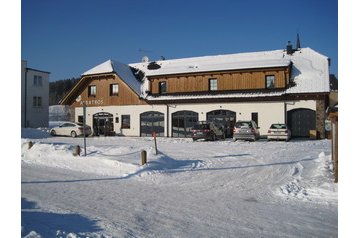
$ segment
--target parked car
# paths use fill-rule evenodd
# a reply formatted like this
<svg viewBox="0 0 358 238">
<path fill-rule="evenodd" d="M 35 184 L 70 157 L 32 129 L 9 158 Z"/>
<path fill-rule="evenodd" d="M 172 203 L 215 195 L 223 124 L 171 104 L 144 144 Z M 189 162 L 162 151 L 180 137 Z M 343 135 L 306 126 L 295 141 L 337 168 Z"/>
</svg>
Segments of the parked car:
<svg viewBox="0 0 358 238">
<path fill-rule="evenodd" d="M 50 130 L 50 134 L 53 136 L 58 136 L 56 135 L 65 136 L 70 136 L 72 137 L 83 136 L 84 133 L 87 136 L 91 135 L 92 133 L 91 127 L 87 125 L 84 126 L 82 123 L 65 122 L 60 125 L 56 127 L 54 127 Z"/>
<path fill-rule="evenodd" d="M 199 122 L 198 124 L 194 125 L 194 126 L 191 131 L 191 133 L 193 141 L 195 141 L 199 139 L 212 140 L 214 141 L 215 140 L 218 138 L 225 139 L 225 134 L 223 128 L 216 125 L 212 122 Z"/>
<path fill-rule="evenodd" d="M 259 139 L 260 137 L 259 127 L 257 126 L 256 122 L 252 120 L 247 120 L 249 121 L 237 121 L 234 127 L 233 134 L 233 141 L 235 141 L 239 139 L 242 140 L 248 140 L 255 141 Z"/>
<path fill-rule="evenodd" d="M 283 140 L 287 141 L 291 139 L 291 132 L 287 125 L 282 123 L 271 124 L 269 131 L 268 129 L 268 134 L 267 139 L 270 140 Z"/>
</svg>

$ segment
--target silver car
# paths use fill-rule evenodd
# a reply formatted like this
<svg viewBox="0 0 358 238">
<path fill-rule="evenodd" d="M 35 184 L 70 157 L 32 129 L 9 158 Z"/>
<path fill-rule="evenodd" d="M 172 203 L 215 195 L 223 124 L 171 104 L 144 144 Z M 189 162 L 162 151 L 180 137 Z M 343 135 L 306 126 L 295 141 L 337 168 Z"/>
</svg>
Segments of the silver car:
<svg viewBox="0 0 358 238">
<path fill-rule="evenodd" d="M 242 140 L 248 140 L 255 141 L 259 139 L 260 137 L 259 127 L 257 125 L 255 121 L 251 120 L 247 121 L 239 121 L 235 124 L 233 132 L 233 141 L 235 141 L 239 139 Z"/>
<path fill-rule="evenodd" d="M 291 132 L 287 126 L 286 124 L 281 123 L 277 123 L 271 125 L 269 130 L 268 131 L 267 139 L 270 140 L 282 140 L 289 141 L 291 138 Z"/>
<path fill-rule="evenodd" d="M 66 123 L 63 123 L 57 127 L 53 127 L 50 131 L 50 134 L 53 136 L 58 136 L 56 135 L 63 136 L 69 136 L 73 137 L 82 136 L 85 134 L 87 136 L 91 135 L 92 133 L 91 127 L 87 125 L 84 126 L 82 123 L 64 122 Z"/>
</svg>

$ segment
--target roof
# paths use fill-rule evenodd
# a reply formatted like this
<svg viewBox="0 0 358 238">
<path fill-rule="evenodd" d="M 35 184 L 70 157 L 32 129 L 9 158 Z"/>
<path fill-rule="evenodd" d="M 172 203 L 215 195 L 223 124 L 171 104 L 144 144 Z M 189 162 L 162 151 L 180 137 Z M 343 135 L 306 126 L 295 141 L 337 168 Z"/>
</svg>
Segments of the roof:
<svg viewBox="0 0 358 238">
<path fill-rule="evenodd" d="M 102 63 L 83 73 L 81 76 L 92 75 L 107 73 L 115 73 L 132 89 L 139 95 L 141 95 L 141 84 L 139 80 L 137 80 L 132 71 L 130 67 L 127 65 L 111 59 Z"/>
<path fill-rule="evenodd" d="M 153 66 L 153 62 L 147 62 L 135 63 L 127 65 L 113 60 L 108 60 L 83 73 L 82 76 L 109 73 L 115 73 L 131 88 L 140 96 L 149 100 L 172 100 L 204 98 L 237 98 L 260 97 L 281 96 L 287 94 L 316 93 L 327 93 L 330 91 L 328 58 L 309 48 L 301 48 L 291 55 L 287 54 L 286 50 L 278 50 L 255 52 L 208 56 L 156 61 L 155 66 L 148 70 L 148 65 Z M 147 77 L 151 77 L 165 75 L 194 73 L 233 70 L 266 68 L 281 67 L 287 67 L 292 64 L 291 81 L 294 82 L 293 86 L 281 91 L 254 92 L 240 92 L 220 94 L 194 95 L 162 95 L 158 97 L 147 95 L 149 85 Z M 144 72 L 144 77 L 141 83 L 133 74 L 131 68 Z"/>
<path fill-rule="evenodd" d="M 43 73 L 48 74 L 52 74 L 50 72 L 36 69 L 32 68 L 26 67 L 26 70 L 34 71 Z"/>
<path fill-rule="evenodd" d="M 288 59 L 264 57 L 266 58 L 257 58 L 249 52 L 245 54 L 222 55 L 214 56 L 210 56 L 190 58 L 170 60 L 163 60 L 155 62 L 161 67 L 155 70 L 150 70 L 146 67 L 152 62 L 145 63 L 129 64 L 133 67 L 146 72 L 146 76 L 154 76 L 175 74 L 192 73 L 215 71 L 230 70 L 244 69 L 263 68 L 282 67 L 286 67 L 290 65 L 291 61 Z"/>
<path fill-rule="evenodd" d="M 147 67 L 150 62 L 145 62 L 130 64 L 131 67 L 142 70 L 146 77 L 173 74 L 179 74 L 203 72 L 260 68 L 282 67 L 286 67 L 292 63 L 291 81 L 296 85 L 280 92 L 237 93 L 227 94 L 206 95 L 211 98 L 236 97 L 257 97 L 278 96 L 286 94 L 307 93 L 325 93 L 329 92 L 329 75 L 328 58 L 309 48 L 301 48 L 291 55 L 287 54 L 285 50 L 279 50 L 256 52 L 211 56 L 155 61 L 161 68 L 154 70 L 149 70 Z M 196 97 L 205 98 L 205 95 L 172 95 L 157 97 L 147 96 L 147 100 L 162 100 L 185 99 L 193 99 Z"/>
</svg>

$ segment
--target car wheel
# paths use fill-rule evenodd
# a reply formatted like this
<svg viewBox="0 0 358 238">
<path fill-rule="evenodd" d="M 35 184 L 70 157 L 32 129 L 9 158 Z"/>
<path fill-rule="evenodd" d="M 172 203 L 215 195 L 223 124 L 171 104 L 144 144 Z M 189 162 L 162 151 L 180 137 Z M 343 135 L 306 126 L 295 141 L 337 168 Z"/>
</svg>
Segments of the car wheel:
<svg viewBox="0 0 358 238">
<path fill-rule="evenodd" d="M 235 142 L 238 140 L 235 138 L 234 137 L 232 141 Z"/>
<path fill-rule="evenodd" d="M 195 138 L 193 138 L 194 143 L 196 141 L 198 140 Z"/>
<path fill-rule="evenodd" d="M 71 137 L 75 138 L 77 135 L 75 131 L 72 131 L 71 133 Z"/>
<path fill-rule="evenodd" d="M 55 130 L 51 130 L 50 132 L 51 136 L 56 136 L 56 131 Z"/>
</svg>

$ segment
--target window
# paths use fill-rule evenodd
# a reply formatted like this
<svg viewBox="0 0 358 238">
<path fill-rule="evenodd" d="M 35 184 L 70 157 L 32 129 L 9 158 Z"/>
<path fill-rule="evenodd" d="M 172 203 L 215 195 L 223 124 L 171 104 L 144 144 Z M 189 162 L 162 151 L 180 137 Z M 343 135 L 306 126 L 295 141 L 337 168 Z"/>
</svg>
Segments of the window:
<svg viewBox="0 0 358 238">
<path fill-rule="evenodd" d="M 119 117 L 115 117 L 115 123 L 119 123 Z"/>
<path fill-rule="evenodd" d="M 218 89 L 217 86 L 217 79 L 213 78 L 211 79 L 209 79 L 209 90 L 212 91 L 216 91 Z"/>
<path fill-rule="evenodd" d="M 91 97 L 95 97 L 96 95 L 96 86 L 94 85 L 92 85 L 88 87 L 88 96 Z"/>
<path fill-rule="evenodd" d="M 42 76 L 34 75 L 33 84 L 35 86 L 42 86 Z"/>
<path fill-rule="evenodd" d="M 265 77 L 266 83 L 266 88 L 269 89 L 275 88 L 275 76 L 273 75 L 268 75 Z"/>
<path fill-rule="evenodd" d="M 83 123 L 84 122 L 83 117 L 84 116 L 78 116 L 78 121 L 79 123 Z"/>
<path fill-rule="evenodd" d="M 33 99 L 33 107 L 41 107 L 42 105 L 42 97 L 40 97 L 34 96 Z"/>
<path fill-rule="evenodd" d="M 161 81 L 163 82 L 159 82 L 159 94 L 165 94 L 167 91 L 167 85 L 165 81 Z"/>
<path fill-rule="evenodd" d="M 251 115 L 251 120 L 253 120 L 258 126 L 258 113 L 256 112 L 252 112 Z"/>
<path fill-rule="evenodd" d="M 119 94 L 119 85 L 117 84 L 110 84 L 110 96 L 118 96 Z"/>
<path fill-rule="evenodd" d="M 121 118 L 121 128 L 124 129 L 129 129 L 130 127 L 130 115 L 122 115 Z"/>
</svg>

